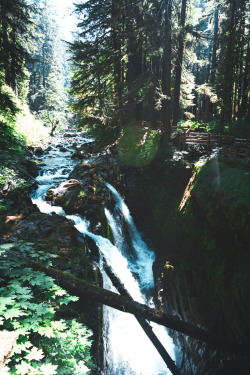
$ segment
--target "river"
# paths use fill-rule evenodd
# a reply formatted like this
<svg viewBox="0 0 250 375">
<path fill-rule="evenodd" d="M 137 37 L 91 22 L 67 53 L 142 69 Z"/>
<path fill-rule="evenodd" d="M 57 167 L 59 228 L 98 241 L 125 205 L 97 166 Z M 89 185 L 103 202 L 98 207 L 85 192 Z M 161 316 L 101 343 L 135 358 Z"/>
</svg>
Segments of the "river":
<svg viewBox="0 0 250 375">
<path fill-rule="evenodd" d="M 79 161 L 71 158 L 74 151 L 73 143 L 88 143 L 94 141 L 80 133 L 73 138 L 58 138 L 57 147 L 53 147 L 41 157 L 42 165 L 39 175 L 36 179 L 39 184 L 37 189 L 32 195 L 33 202 L 37 205 L 41 212 L 50 214 L 54 212 L 74 221 L 76 228 L 85 236 L 91 237 L 97 244 L 100 254 L 100 262 L 99 266 L 103 277 L 104 288 L 117 292 L 103 268 L 103 257 L 134 299 L 139 302 L 145 303 L 154 308 L 152 293 L 154 286 L 154 280 L 152 266 L 155 259 L 155 254 L 147 245 L 138 231 L 129 210 L 124 201 L 112 185 L 106 182 L 106 187 L 110 190 L 114 201 L 114 207 L 112 211 L 105 208 L 105 213 L 113 235 L 114 245 L 107 238 L 94 234 L 89 230 L 90 226 L 84 217 L 79 215 L 67 215 L 61 207 L 51 205 L 45 201 L 46 192 L 50 187 L 55 186 L 66 180 L 71 172 Z M 138 323 L 134 316 L 104 306 L 103 311 L 104 369 L 100 373 L 104 375 L 166 375 L 171 373 L 155 348 Z M 175 350 L 172 340 L 169 336 L 166 329 L 156 324 L 151 324 L 153 330 L 174 361 L 175 359 Z M 60 145 L 67 149 L 62 151 Z"/>
</svg>

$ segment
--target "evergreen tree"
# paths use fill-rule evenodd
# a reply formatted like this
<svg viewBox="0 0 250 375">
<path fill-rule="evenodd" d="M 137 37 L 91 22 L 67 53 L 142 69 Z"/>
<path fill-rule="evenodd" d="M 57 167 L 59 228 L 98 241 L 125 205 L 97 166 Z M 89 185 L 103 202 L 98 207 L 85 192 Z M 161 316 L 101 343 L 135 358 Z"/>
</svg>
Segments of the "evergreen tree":
<svg viewBox="0 0 250 375">
<path fill-rule="evenodd" d="M 134 121 L 141 122 L 148 121 L 159 130 L 159 123 L 167 141 L 170 137 L 171 125 L 176 125 L 179 120 L 194 117 L 196 121 L 209 121 L 219 119 L 224 122 L 246 116 L 249 108 L 249 26 L 245 0 L 215 0 L 200 2 L 193 0 L 180 0 L 174 3 L 170 0 L 148 0 L 143 2 L 136 0 L 110 0 L 103 2 L 99 0 L 87 0 L 76 5 L 76 11 L 80 18 L 78 39 L 70 46 L 75 67 L 72 88 L 72 92 L 78 96 L 74 107 L 83 117 L 82 124 L 88 123 L 89 119 L 94 123 L 105 124 L 107 127 L 115 123 L 124 126 Z"/>
<path fill-rule="evenodd" d="M 65 109 L 65 103 L 67 103 L 67 98 L 66 91 L 63 85 L 60 74 L 59 75 L 56 71 L 52 71 L 47 79 L 47 84 L 43 91 L 44 101 L 44 108 L 38 113 L 40 118 L 43 120 L 44 124 L 51 127 L 51 135 L 55 135 L 54 134 L 56 130 L 59 126 L 65 126 L 67 121 Z"/>
<path fill-rule="evenodd" d="M 44 123 L 52 128 L 51 132 L 54 133 L 56 127 L 61 126 L 65 126 L 67 122 L 67 118 L 66 114 L 68 102 L 68 97 L 66 93 L 66 87 L 69 73 L 65 66 L 68 65 L 67 61 L 66 44 L 60 39 L 60 28 L 57 23 L 54 16 L 55 12 L 54 8 L 49 4 L 47 0 L 36 0 L 36 4 L 37 10 L 35 20 L 37 25 L 35 46 L 32 61 L 29 66 L 30 74 L 30 82 L 28 98 L 31 110 L 40 118 L 44 121 Z"/>
<path fill-rule="evenodd" d="M 6 0 L 0 0 L 0 15 L 1 19 L 0 30 L 0 68 L 4 73 L 4 79 L 7 85 L 11 87 L 17 95 L 20 89 L 21 84 L 26 75 L 25 66 L 29 57 L 30 40 L 32 31 L 32 7 L 24 0 L 9 0 L 7 3 Z"/>
</svg>

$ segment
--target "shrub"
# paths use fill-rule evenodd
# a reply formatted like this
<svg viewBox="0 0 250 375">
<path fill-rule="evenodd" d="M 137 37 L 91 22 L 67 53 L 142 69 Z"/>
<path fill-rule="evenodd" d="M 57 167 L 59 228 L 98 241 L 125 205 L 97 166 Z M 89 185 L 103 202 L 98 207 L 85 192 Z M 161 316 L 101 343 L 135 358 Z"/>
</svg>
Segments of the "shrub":
<svg viewBox="0 0 250 375">
<path fill-rule="evenodd" d="M 77 374 L 81 375 L 89 373 L 93 365 L 90 353 L 91 342 L 90 337 L 92 333 L 84 326 L 75 320 L 56 320 L 56 313 L 61 307 L 79 299 L 70 295 L 55 284 L 53 279 L 40 271 L 35 271 L 27 266 L 27 257 L 37 259 L 45 265 L 49 266 L 54 255 L 35 251 L 30 243 L 19 242 L 0 246 L 0 323 L 2 331 L 15 331 L 20 335 L 13 352 L 6 362 L 4 369 L 4 374 L 29 375 Z"/>
</svg>

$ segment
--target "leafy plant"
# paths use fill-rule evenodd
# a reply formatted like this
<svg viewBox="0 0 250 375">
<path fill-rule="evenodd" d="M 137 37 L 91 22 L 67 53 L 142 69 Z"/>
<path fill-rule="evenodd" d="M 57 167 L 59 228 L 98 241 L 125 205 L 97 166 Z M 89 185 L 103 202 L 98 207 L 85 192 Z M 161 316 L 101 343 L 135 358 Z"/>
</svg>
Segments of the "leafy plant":
<svg viewBox="0 0 250 375">
<path fill-rule="evenodd" d="M 64 305 L 78 300 L 78 297 L 71 296 L 64 290 L 55 284 L 54 280 L 40 271 L 35 271 L 27 265 L 27 256 L 34 259 L 39 259 L 45 266 L 49 266 L 54 255 L 36 251 L 31 243 L 20 242 L 0 245 L 0 324 L 2 331 L 16 331 L 19 335 L 16 347 L 7 361 L 5 367 L 5 373 L 22 375 L 31 374 L 37 375 L 70 374 L 87 374 L 93 366 L 90 353 L 91 341 L 89 337 L 93 333 L 75 320 L 56 320 L 56 312 Z"/>
<path fill-rule="evenodd" d="M 12 169 L 7 167 L 4 167 L 0 168 L 0 188 L 4 187 L 7 182 L 7 181 L 11 181 L 15 187 L 18 187 L 23 186 L 23 185 L 25 182 L 17 176 L 16 172 Z"/>
</svg>

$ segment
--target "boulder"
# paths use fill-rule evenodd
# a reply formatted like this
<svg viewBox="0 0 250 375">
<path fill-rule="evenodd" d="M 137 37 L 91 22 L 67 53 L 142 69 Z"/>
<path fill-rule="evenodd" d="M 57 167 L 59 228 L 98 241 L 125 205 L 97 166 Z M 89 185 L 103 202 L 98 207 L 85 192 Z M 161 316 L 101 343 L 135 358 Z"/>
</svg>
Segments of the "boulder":
<svg viewBox="0 0 250 375">
<path fill-rule="evenodd" d="M 71 157 L 74 158 L 80 159 L 81 160 L 88 159 L 89 157 L 89 155 L 83 151 L 79 150 L 78 150 L 74 153 L 73 153 Z"/>
<path fill-rule="evenodd" d="M 34 212 L 27 217 L 22 219 L 21 217 L 15 218 L 11 217 L 7 217 L 6 220 L 9 220 L 9 230 L 5 232 L 4 238 L 5 242 L 15 242 L 21 240 L 23 240 L 35 243 L 38 248 L 51 251 L 51 246 L 55 246 L 59 249 L 63 249 L 82 244 L 81 236 L 74 226 L 72 222 L 61 216 L 56 214 L 50 215 L 39 212 Z"/>
<path fill-rule="evenodd" d="M 66 147 L 62 146 L 59 148 L 59 151 L 63 152 L 67 152 L 68 151 Z"/>
<path fill-rule="evenodd" d="M 34 177 L 38 176 L 39 172 L 39 169 L 36 163 L 31 160 L 27 159 L 25 159 L 21 161 L 19 167 L 21 176 L 22 175 L 27 181 L 29 176 L 29 175 L 33 177 Z"/>
<path fill-rule="evenodd" d="M 50 188 L 47 193 L 46 200 L 51 201 L 53 205 L 58 205 L 62 207 L 65 211 L 69 213 L 78 212 L 83 208 L 82 205 L 85 194 L 83 186 L 79 181 L 74 179 L 70 179 L 62 183 L 56 188 Z"/>
<path fill-rule="evenodd" d="M 42 147 L 37 147 L 34 152 L 36 154 L 34 155 L 40 156 L 44 154 L 44 151 Z"/>
<path fill-rule="evenodd" d="M 86 216 L 88 220 L 92 221 L 93 225 L 100 221 L 101 214 L 104 203 L 109 200 L 109 195 L 106 187 L 103 182 L 102 178 L 96 174 L 95 168 L 93 166 L 80 164 L 77 169 L 77 173 L 75 170 L 70 176 L 71 179 L 62 183 L 56 188 L 51 188 L 48 190 L 46 200 L 52 202 L 52 205 L 60 205 L 68 214 L 75 214 L 77 213 Z M 82 178 L 78 179 L 73 179 L 72 176 L 77 174 Z"/>
<path fill-rule="evenodd" d="M 64 133 L 64 136 L 65 138 L 70 137 L 75 137 L 78 135 L 75 133 L 71 133 L 67 132 L 69 133 Z"/>
</svg>

